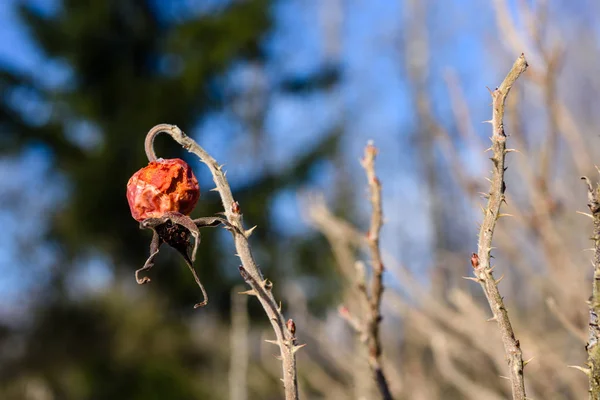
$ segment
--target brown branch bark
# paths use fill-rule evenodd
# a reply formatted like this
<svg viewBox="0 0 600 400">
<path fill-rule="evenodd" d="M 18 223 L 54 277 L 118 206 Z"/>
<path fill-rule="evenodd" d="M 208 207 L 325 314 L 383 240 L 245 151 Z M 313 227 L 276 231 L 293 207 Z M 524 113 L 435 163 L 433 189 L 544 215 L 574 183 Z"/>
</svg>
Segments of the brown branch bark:
<svg viewBox="0 0 600 400">
<path fill-rule="evenodd" d="M 473 278 L 481 285 L 502 335 L 505 354 L 508 361 L 513 400 L 522 400 L 526 399 L 523 371 L 524 365 L 519 341 L 515 337 L 512 326 L 497 285 L 498 281 L 494 277 L 490 263 L 493 235 L 497 220 L 501 217 L 500 211 L 501 205 L 505 200 L 505 184 L 504 180 L 505 164 L 505 156 L 510 150 L 506 149 L 506 138 L 503 121 L 505 102 L 512 86 L 518 78 L 526 69 L 528 65 L 523 54 L 521 54 L 500 86 L 491 93 L 493 101 L 493 113 L 491 121 L 493 131 L 491 148 L 493 155 L 491 159 L 493 163 L 492 178 L 487 206 L 484 212 L 484 218 L 480 228 L 478 244 L 478 253 L 473 255 L 471 260 L 476 278 Z"/>
<path fill-rule="evenodd" d="M 592 289 L 592 296 L 589 305 L 589 318 L 588 341 L 586 348 L 588 353 L 588 366 L 589 370 L 586 371 L 589 377 L 589 400 L 600 400 L 600 322 L 599 318 L 600 314 L 600 188 L 594 189 L 590 181 L 587 177 L 581 177 L 586 181 L 588 188 L 588 205 L 593 217 L 593 235 L 591 238 L 594 242 L 594 254 L 593 265 L 594 271 Z"/>
<path fill-rule="evenodd" d="M 145 143 L 145 149 L 149 160 L 155 160 L 156 156 L 153 147 L 153 142 L 156 135 L 163 132 L 167 133 L 184 148 L 197 156 L 209 168 L 222 202 L 225 216 L 232 228 L 228 230 L 232 233 L 237 254 L 242 264 L 239 268 L 240 273 L 245 282 L 252 288 L 244 294 L 256 296 L 260 302 L 268 317 L 276 336 L 275 343 L 279 346 L 283 370 L 283 380 L 286 400 L 298 400 L 298 391 L 295 353 L 303 346 L 297 344 L 295 333 L 295 324 L 291 319 L 286 322 L 280 308 L 271 291 L 273 285 L 269 280 L 264 278 L 262 272 L 254 260 L 248 240 L 253 228 L 245 230 L 243 224 L 240 206 L 234 199 L 223 169 L 214 158 L 176 126 L 167 124 L 159 124 L 148 131 Z"/>
</svg>

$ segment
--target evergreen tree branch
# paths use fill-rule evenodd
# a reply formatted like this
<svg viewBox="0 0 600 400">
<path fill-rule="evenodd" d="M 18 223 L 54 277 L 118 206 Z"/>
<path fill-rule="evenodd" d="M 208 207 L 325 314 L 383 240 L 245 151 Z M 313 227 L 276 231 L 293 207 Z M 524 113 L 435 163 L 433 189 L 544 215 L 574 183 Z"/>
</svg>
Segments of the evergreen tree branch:
<svg viewBox="0 0 600 400">
<path fill-rule="evenodd" d="M 280 308 L 272 293 L 272 284 L 269 280 L 264 278 L 262 272 L 253 257 L 248 239 L 254 229 L 244 230 L 240 205 L 234 199 L 224 171 L 214 158 L 176 126 L 167 124 L 158 124 L 148 132 L 145 142 L 145 151 L 150 162 L 156 160 L 156 155 L 153 148 L 154 139 L 158 133 L 164 132 L 168 134 L 185 149 L 194 154 L 209 168 L 221 198 L 224 210 L 224 214 L 230 225 L 229 229 L 233 236 L 236 250 L 242 264 L 239 268 L 240 273 L 245 282 L 252 288 L 244 294 L 257 296 L 271 323 L 276 336 L 276 342 L 280 349 L 283 371 L 283 380 L 286 400 L 298 400 L 298 391 L 295 353 L 304 345 L 298 345 L 295 334 L 296 329 L 295 324 L 291 319 L 286 322 Z"/>
<path fill-rule="evenodd" d="M 520 344 L 515 337 L 509 317 L 498 288 L 498 281 L 494 278 L 490 264 L 493 235 L 497 220 L 501 217 L 500 210 L 502 204 L 505 200 L 505 184 L 504 180 L 505 164 L 505 156 L 510 150 L 506 148 L 506 139 L 503 120 L 505 108 L 505 101 L 513 84 L 528 66 L 525 57 L 521 54 L 500 86 L 493 91 L 490 90 L 493 101 L 493 114 L 490 122 L 493 128 L 492 143 L 491 149 L 493 153 L 492 159 L 493 167 L 489 196 L 479 234 L 477 254 L 473 253 L 471 260 L 476 278 L 471 278 L 480 283 L 501 333 L 505 354 L 508 361 L 513 400 L 526 400 L 523 370 L 524 366 Z"/>
</svg>

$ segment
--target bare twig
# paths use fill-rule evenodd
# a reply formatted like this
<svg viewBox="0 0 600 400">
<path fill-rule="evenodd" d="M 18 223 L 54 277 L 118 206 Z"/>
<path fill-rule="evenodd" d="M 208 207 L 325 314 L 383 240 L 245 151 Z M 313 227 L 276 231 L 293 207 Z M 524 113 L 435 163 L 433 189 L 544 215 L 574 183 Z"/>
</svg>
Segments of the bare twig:
<svg viewBox="0 0 600 400">
<path fill-rule="evenodd" d="M 588 352 L 589 384 L 590 399 L 595 400 L 600 399 L 600 304 L 600 188 L 594 189 L 590 180 L 586 177 L 581 178 L 586 181 L 588 192 L 588 206 L 594 218 L 593 234 L 591 238 L 594 242 L 594 256 L 593 263 L 594 271 L 592 291 L 592 296 L 589 305 L 589 321 L 588 342 L 586 347 Z"/>
<path fill-rule="evenodd" d="M 367 236 L 371 257 L 373 275 L 371 281 L 370 296 L 367 292 L 366 286 L 362 291 L 368 303 L 368 311 L 364 326 L 369 355 L 369 364 L 383 399 L 392 399 L 388 384 L 381 365 L 381 352 L 380 323 L 382 318 L 380 309 L 383 290 L 382 276 L 384 268 L 379 243 L 379 235 L 383 222 L 381 194 L 381 184 L 375 173 L 375 158 L 378 150 L 369 142 L 365 149 L 365 153 L 361 164 L 365 170 L 368 181 L 372 210 L 370 227 Z"/>
<path fill-rule="evenodd" d="M 224 214 L 230 225 L 229 229 L 232 234 L 237 254 L 242 264 L 239 268 L 240 274 L 251 289 L 243 293 L 256 296 L 260 302 L 268 317 L 276 336 L 276 342 L 280 349 L 283 371 L 283 379 L 286 400 L 298 399 L 298 393 L 295 352 L 303 346 L 297 344 L 295 333 L 295 323 L 291 320 L 286 321 L 271 291 L 273 285 L 269 280 L 264 278 L 260 269 L 254 260 L 248 240 L 253 228 L 245 230 L 243 224 L 240 206 L 234 199 L 223 169 L 214 158 L 176 126 L 167 124 L 158 124 L 148 132 L 145 143 L 145 149 L 149 160 L 156 160 L 156 155 L 153 148 L 153 142 L 156 135 L 162 132 L 167 133 L 184 148 L 197 156 L 209 169 L 221 198 L 224 210 Z"/>
<path fill-rule="evenodd" d="M 585 344 L 587 340 L 587 336 L 583 328 L 577 327 L 559 308 L 554 298 L 550 297 L 546 299 L 546 303 L 549 309 L 559 322 L 569 333 Z"/>
<path fill-rule="evenodd" d="M 248 348 L 248 328 L 249 322 L 247 304 L 248 296 L 239 296 L 242 286 L 238 285 L 232 290 L 231 299 L 232 304 L 231 308 L 230 359 L 229 384 L 230 392 L 230 400 L 247 400 L 248 396 L 247 391 L 247 380 L 249 349 Z"/>
<path fill-rule="evenodd" d="M 347 308 L 343 306 L 339 308 L 339 313 L 360 336 L 362 341 L 366 344 L 368 352 L 368 362 L 381 397 L 385 400 L 392 399 L 388 384 L 381 365 L 381 345 L 380 330 L 381 314 L 380 309 L 383 290 L 382 276 L 384 270 L 381 252 L 379 246 L 379 235 L 383 222 L 381 198 L 381 184 L 375 173 L 375 158 L 378 150 L 370 142 L 365 149 L 365 154 L 361 164 L 366 171 L 372 208 L 371 221 L 366 237 L 366 241 L 371 256 L 372 274 L 369 289 L 363 263 L 356 262 L 356 282 L 364 307 L 364 316 L 360 318 L 352 316 Z"/>
<path fill-rule="evenodd" d="M 493 275 L 490 263 L 493 235 L 497 220 L 501 217 L 500 210 L 502 202 L 505 201 L 505 185 L 504 181 L 506 146 L 506 138 L 503 121 L 505 101 L 512 86 L 518 78 L 526 69 L 528 65 L 523 54 L 521 54 L 500 86 L 491 93 L 493 101 L 493 115 L 491 121 L 493 131 L 491 149 L 493 153 L 492 159 L 493 165 L 491 184 L 487 206 L 484 212 L 484 217 L 479 234 L 478 247 L 478 253 L 473 255 L 471 260 L 477 281 L 481 284 L 496 321 L 501 331 L 505 354 L 509 365 L 509 375 L 511 383 L 513 399 L 523 400 L 526 398 L 523 374 L 524 365 L 519 342 L 515 337 L 509 317 L 498 289 L 497 282 Z"/>
<path fill-rule="evenodd" d="M 435 360 L 439 370 L 448 382 L 452 384 L 464 394 L 466 398 L 480 400 L 484 399 L 491 400 L 501 400 L 502 397 L 464 374 L 453 362 L 448 347 L 447 338 L 445 334 L 439 331 L 432 334 L 431 346 Z"/>
</svg>

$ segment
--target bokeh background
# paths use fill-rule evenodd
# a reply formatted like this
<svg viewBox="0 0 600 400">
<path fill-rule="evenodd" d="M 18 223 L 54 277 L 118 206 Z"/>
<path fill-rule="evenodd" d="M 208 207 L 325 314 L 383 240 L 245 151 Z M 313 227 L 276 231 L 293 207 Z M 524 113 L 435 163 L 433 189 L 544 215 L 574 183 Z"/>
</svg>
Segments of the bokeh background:
<svg viewBox="0 0 600 400">
<path fill-rule="evenodd" d="M 230 236 L 221 230 L 205 230 L 196 266 L 211 298 L 207 309 L 192 310 L 201 293 L 176 253 L 163 250 L 147 286 L 137 286 L 133 273 L 146 260 L 150 236 L 130 217 L 124 189 L 129 176 L 147 163 L 142 147 L 145 132 L 156 123 L 176 123 L 224 165 L 248 227 L 258 225 L 250 241 L 256 257 L 284 306 L 284 314 L 297 322 L 299 340 L 309 345 L 298 354 L 300 390 L 305 399 L 376 399 L 362 344 L 336 312 L 341 303 L 360 316 L 352 270 L 355 261 L 369 261 L 355 234 L 366 231 L 370 212 L 364 174 L 357 159 L 370 138 L 380 150 L 377 168 L 383 187 L 385 225 L 381 236 L 387 267 L 383 308 L 384 368 L 397 399 L 502 399 L 510 394 L 500 338 L 478 284 L 460 278 L 470 274 L 469 254 L 476 250 L 477 228 L 488 169 L 489 125 L 479 123 L 491 117 L 488 89 L 499 84 L 517 56 L 524 51 L 531 67 L 510 94 L 506 122 L 509 144 L 521 152 L 509 154 L 507 177 L 509 219 L 501 219 L 495 240 L 496 275 L 506 274 L 500 286 L 526 359 L 534 357 L 526 369 L 527 394 L 536 399 L 573 399 L 586 397 L 587 376 L 567 366 L 585 363 L 587 300 L 591 290 L 590 246 L 591 221 L 576 211 L 586 211 L 586 191 L 578 176 L 597 177 L 600 75 L 600 3 L 593 0 L 286 0 L 4 0 L 0 10 L 0 398 L 36 400 L 81 399 L 277 399 L 282 397 L 276 349 L 263 341 L 273 335 L 258 302 L 235 294 L 243 289 Z M 217 214 L 220 204 L 207 169 L 164 136 L 156 139 L 159 156 L 185 158 L 196 171 L 203 193 L 193 217 Z"/>
</svg>

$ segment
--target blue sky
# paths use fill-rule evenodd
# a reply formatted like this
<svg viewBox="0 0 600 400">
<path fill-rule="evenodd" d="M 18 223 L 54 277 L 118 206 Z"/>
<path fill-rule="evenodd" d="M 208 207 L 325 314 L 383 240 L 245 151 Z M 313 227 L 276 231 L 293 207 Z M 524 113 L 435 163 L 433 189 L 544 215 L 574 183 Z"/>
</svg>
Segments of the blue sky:
<svg viewBox="0 0 600 400">
<path fill-rule="evenodd" d="M 328 128 L 337 123 L 345 125 L 344 146 L 349 174 L 355 176 L 357 196 L 368 212 L 364 194 L 363 177 L 358 161 L 366 141 L 373 139 L 381 151 L 378 164 L 384 192 L 384 209 L 387 220 L 383 240 L 390 249 L 407 248 L 412 250 L 397 256 L 414 260 L 414 254 L 425 254 L 430 239 L 429 223 L 423 202 L 427 202 L 416 166 L 413 131 L 415 127 L 414 108 L 406 75 L 403 47 L 408 35 L 406 27 L 412 16 L 407 15 L 405 2 L 398 0 L 349 0 L 345 1 L 293 0 L 278 2 L 274 10 L 277 26 L 266 43 L 271 55 L 264 78 L 268 84 L 291 74 L 305 74 L 328 62 L 340 64 L 343 70 L 343 80 L 336 90 L 300 98 L 279 94 L 269 98 L 266 117 L 267 145 L 273 151 L 263 168 L 281 168 L 287 158 L 317 141 Z M 444 76 L 451 70 L 456 73 L 469 103 L 474 121 L 487 120 L 488 106 L 486 85 L 493 87 L 514 58 L 497 56 L 493 61 L 506 60 L 505 64 L 490 66 L 490 52 L 503 53 L 494 37 L 493 16 L 487 2 L 462 0 L 436 3 L 428 15 L 430 51 L 430 84 L 434 111 L 444 122 L 452 119 Z M 28 39 L 26 31 L 16 18 L 13 8 L 17 0 L 0 1 L 0 62 L 18 70 L 34 74 L 46 84 L 61 84 L 67 74 L 59 62 L 47 62 Z M 19 301 L 23 286 L 30 288 L 34 281 L 21 267 L 34 265 L 43 270 L 44 260 L 50 265 L 52 249 L 39 248 L 40 254 L 27 262 L 15 251 L 18 247 L 12 239 L 38 231 L 36 226 L 19 226 L 18 207 L 0 209 L 0 221 L 11 238 L 0 242 L 0 268 L 4 274 L 0 281 L 0 297 Z M 244 178 L 256 168 L 255 161 L 243 158 L 223 145 L 224 134 L 240 139 L 234 146 L 245 147 L 243 136 L 226 112 L 207 118 L 199 129 L 203 130 L 203 144 L 217 159 L 226 164 L 231 181 Z M 61 191 L 48 192 L 35 177 L 44 176 L 58 188 L 64 184 L 51 169 L 50 156 L 41 149 L 33 149 L 19 158 L 1 160 L 0 174 L 18 176 L 17 182 L 31 182 L 31 193 L 24 196 L 34 202 L 41 191 L 50 208 L 60 201 Z M 284 192 L 274 200 L 274 222 L 284 231 L 301 219 L 296 193 Z M 96 255 L 81 262 L 94 277 L 104 276 L 102 282 L 110 282 L 102 267 L 107 261 Z M 334 171 L 324 167 L 308 189 L 327 191 Z M 30 1 L 47 12 L 55 11 L 57 2 L 52 0 Z M 242 82 L 261 78 L 245 66 L 239 71 Z M 483 155 L 469 159 L 475 174 L 481 173 Z M 430 261 L 422 257 L 412 264 L 416 268 L 425 267 Z M 308 227 L 300 225 L 290 234 L 302 234 Z M 479 134 L 486 135 L 486 127 L 473 123 Z M 32 176 L 17 175 L 25 164 Z M 11 187 L 0 187 L 0 193 L 10 192 Z M 407 226 L 411 227 L 411 237 L 405 237 Z M 44 65 L 44 73 L 39 75 L 39 65 Z"/>
</svg>

